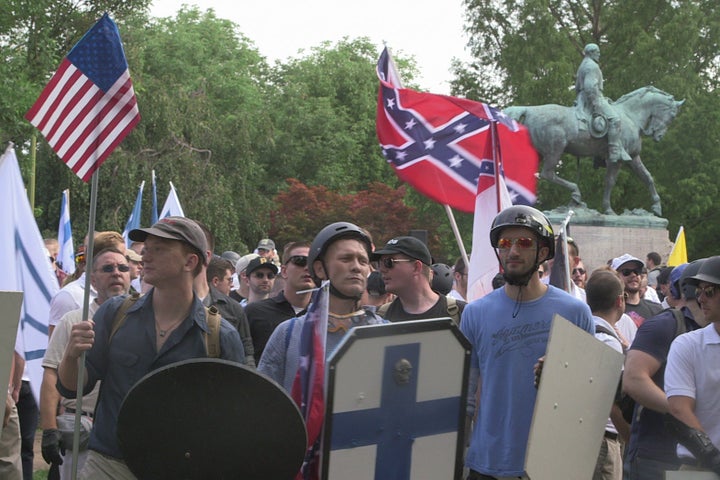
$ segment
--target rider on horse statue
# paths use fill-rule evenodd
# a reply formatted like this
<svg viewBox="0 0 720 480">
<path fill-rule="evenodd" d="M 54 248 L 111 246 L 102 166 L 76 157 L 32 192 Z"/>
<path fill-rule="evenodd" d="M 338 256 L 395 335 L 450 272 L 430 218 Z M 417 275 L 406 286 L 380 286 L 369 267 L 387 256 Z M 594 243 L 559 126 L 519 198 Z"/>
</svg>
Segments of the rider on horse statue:
<svg viewBox="0 0 720 480">
<path fill-rule="evenodd" d="M 603 94 L 603 77 L 599 66 L 600 50 L 596 44 L 590 43 L 584 47 L 584 58 L 577 71 L 575 88 L 577 93 L 577 103 L 583 114 L 590 116 L 589 128 L 592 136 L 599 138 L 607 133 L 608 145 L 608 162 L 628 161 L 632 159 L 624 148 L 620 138 L 621 129 L 619 116 Z"/>
</svg>

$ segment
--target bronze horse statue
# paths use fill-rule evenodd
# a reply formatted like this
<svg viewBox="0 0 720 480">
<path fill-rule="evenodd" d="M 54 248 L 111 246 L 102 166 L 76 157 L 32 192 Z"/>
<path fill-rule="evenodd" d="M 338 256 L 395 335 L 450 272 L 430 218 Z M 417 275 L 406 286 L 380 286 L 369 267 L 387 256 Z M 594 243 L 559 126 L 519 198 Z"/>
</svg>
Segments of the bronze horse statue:
<svg viewBox="0 0 720 480">
<path fill-rule="evenodd" d="M 607 168 L 603 198 L 603 209 L 605 214 L 615 214 L 611 206 L 611 194 L 616 182 L 621 163 L 607 163 L 608 144 L 605 136 L 598 138 L 590 132 L 589 122 L 582 119 L 577 107 L 569 107 L 553 104 L 536 106 L 514 106 L 503 110 L 507 115 L 527 126 L 534 146 L 542 158 L 543 166 L 539 176 L 571 190 L 572 206 L 584 206 L 579 188 L 576 184 L 558 176 L 555 171 L 563 152 L 580 157 L 593 157 Z M 684 101 L 675 101 L 673 96 L 652 86 L 645 86 L 625 95 L 612 104 L 621 119 L 621 135 L 624 148 L 633 159 L 628 164 L 649 189 L 652 199 L 652 210 L 659 217 L 662 213 L 661 203 L 653 178 L 640 159 L 641 135 L 650 136 L 657 142 L 663 137 Z"/>
</svg>

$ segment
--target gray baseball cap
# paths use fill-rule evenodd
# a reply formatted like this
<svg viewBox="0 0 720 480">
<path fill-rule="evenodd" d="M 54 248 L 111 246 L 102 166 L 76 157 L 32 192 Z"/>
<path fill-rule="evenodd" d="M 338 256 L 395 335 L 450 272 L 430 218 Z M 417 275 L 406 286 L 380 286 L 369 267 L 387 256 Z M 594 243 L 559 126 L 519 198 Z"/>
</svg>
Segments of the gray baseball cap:
<svg viewBox="0 0 720 480">
<path fill-rule="evenodd" d="M 204 264 L 208 263 L 207 254 L 207 245 L 206 238 L 203 231 L 196 222 L 188 218 L 175 216 L 169 216 L 160 220 L 150 228 L 144 228 L 131 230 L 128 235 L 131 240 L 135 241 L 144 242 L 149 235 L 167 239 L 180 241 L 187 244 L 197 251 Z"/>
</svg>

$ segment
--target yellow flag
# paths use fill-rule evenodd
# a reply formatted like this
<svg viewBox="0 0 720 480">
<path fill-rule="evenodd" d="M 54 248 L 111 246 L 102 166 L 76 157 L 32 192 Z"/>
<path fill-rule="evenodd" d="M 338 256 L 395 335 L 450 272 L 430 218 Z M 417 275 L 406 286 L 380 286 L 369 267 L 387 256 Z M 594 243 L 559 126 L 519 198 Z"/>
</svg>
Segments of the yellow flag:
<svg viewBox="0 0 720 480">
<path fill-rule="evenodd" d="M 683 225 L 679 230 L 672 250 L 669 256 L 668 260 L 667 265 L 674 267 L 688 262 L 686 242 Z"/>
</svg>

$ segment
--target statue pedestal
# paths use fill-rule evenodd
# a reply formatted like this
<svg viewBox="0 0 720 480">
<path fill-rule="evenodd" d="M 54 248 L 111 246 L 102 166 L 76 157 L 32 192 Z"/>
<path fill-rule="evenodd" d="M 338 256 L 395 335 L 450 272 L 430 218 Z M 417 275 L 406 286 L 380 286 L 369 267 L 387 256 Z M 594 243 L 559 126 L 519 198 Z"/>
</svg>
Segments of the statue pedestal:
<svg viewBox="0 0 720 480">
<path fill-rule="evenodd" d="M 660 218 L 642 209 L 630 211 L 626 210 L 622 215 L 604 215 L 594 210 L 583 208 L 571 208 L 574 213 L 569 222 L 569 235 L 579 245 L 580 255 L 587 270 L 591 271 L 606 264 L 608 260 L 628 253 L 644 261 L 648 252 L 655 251 L 666 261 L 673 246 L 667 228 L 668 223 L 667 219 Z M 550 211 L 545 212 L 557 232 L 570 211 L 569 207 L 560 207 Z"/>
</svg>

